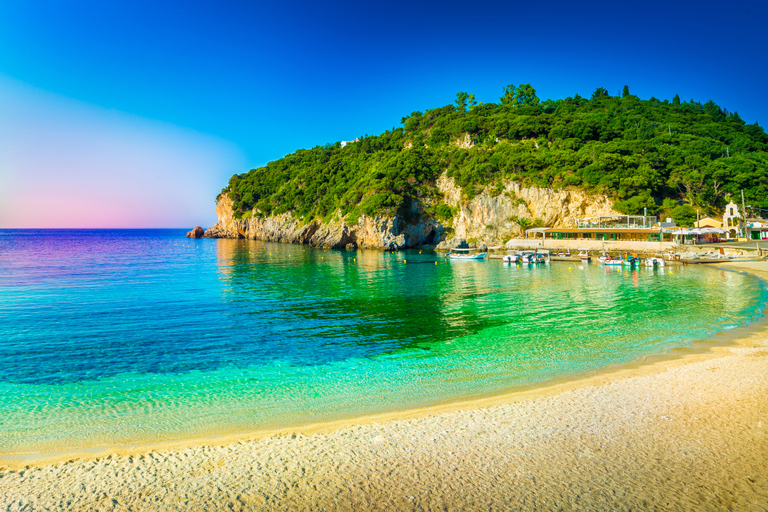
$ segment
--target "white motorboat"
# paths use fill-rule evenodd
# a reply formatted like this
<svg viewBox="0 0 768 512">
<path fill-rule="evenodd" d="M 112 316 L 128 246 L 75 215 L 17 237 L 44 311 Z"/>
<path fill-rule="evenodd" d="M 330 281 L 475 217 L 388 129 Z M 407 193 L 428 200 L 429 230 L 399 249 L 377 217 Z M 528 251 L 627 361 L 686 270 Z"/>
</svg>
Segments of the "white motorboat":
<svg viewBox="0 0 768 512">
<path fill-rule="evenodd" d="M 527 251 L 522 251 L 521 255 L 521 259 L 522 263 L 526 263 L 531 264 L 535 263 L 537 259 L 535 251 L 525 250 Z"/>
<path fill-rule="evenodd" d="M 503 257 L 503 262 L 506 263 L 516 263 L 520 262 L 522 258 L 521 254 L 516 251 L 512 253 L 504 256 Z"/>
<path fill-rule="evenodd" d="M 477 249 L 468 249 L 454 248 L 447 254 L 451 259 L 458 260 L 481 260 L 485 258 L 487 252 L 478 253 L 478 252 L 473 253 L 470 251 L 477 251 Z"/>
<path fill-rule="evenodd" d="M 622 260 L 621 256 L 615 257 L 617 256 L 612 256 L 607 253 L 602 254 L 604 255 L 598 257 L 599 262 L 605 265 L 617 265 L 619 266 L 623 264 L 623 260 Z"/>
<path fill-rule="evenodd" d="M 664 267 L 665 265 L 665 261 L 663 258 L 659 257 L 647 257 L 644 261 L 646 267 L 650 267 L 654 268 L 659 267 Z"/>
</svg>

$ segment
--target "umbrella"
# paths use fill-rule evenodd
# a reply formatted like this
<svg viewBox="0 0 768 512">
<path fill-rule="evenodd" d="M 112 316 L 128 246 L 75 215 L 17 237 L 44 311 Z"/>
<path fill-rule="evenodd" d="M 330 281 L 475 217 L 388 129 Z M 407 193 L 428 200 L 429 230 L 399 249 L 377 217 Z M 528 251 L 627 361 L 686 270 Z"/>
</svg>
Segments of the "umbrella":
<svg viewBox="0 0 768 512">
<path fill-rule="evenodd" d="M 689 230 L 685 228 L 677 228 L 673 229 L 664 229 L 664 232 L 669 233 L 676 235 L 686 235 L 691 234 L 693 233 Z"/>
</svg>

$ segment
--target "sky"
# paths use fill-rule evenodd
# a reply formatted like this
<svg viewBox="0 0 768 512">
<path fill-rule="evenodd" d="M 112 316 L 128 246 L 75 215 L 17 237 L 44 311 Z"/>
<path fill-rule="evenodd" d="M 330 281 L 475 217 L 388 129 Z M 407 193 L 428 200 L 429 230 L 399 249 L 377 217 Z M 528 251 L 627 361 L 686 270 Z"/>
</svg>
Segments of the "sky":
<svg viewBox="0 0 768 512">
<path fill-rule="evenodd" d="M 421 2 L 417 0 L 378 2 L 133 1 L 129 2 L 29 0 L 18 2 L 0 0 L 0 228 L 134 228 L 211 226 L 216 220 L 215 197 L 233 176 L 297 150 L 400 127 L 400 119 L 411 112 L 451 104 L 460 90 L 472 93 L 482 102 L 497 102 L 505 84 L 531 83 L 541 99 L 589 95 L 599 86 L 617 95 L 625 84 L 640 98 L 712 100 L 751 123 L 768 124 L 768 103 L 764 93 L 768 79 L 768 46 L 763 25 L 768 16 L 768 3 L 763 0 L 607 2 L 529 1 Z"/>
</svg>

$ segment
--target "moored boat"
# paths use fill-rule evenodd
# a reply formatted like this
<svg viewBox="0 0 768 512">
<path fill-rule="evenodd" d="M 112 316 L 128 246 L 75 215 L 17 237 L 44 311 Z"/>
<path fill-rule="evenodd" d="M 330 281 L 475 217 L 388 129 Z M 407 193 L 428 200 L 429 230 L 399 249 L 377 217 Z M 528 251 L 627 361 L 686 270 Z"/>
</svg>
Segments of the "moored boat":
<svg viewBox="0 0 768 512">
<path fill-rule="evenodd" d="M 611 255 L 605 252 L 602 256 L 598 257 L 599 262 L 605 265 L 622 265 L 623 263 L 621 256 L 616 257 Z"/>
<path fill-rule="evenodd" d="M 521 261 L 521 254 L 516 251 L 514 252 L 506 255 L 502 258 L 504 263 L 516 263 Z"/>
<path fill-rule="evenodd" d="M 626 266 L 630 266 L 631 267 L 640 265 L 640 258 L 635 254 L 631 255 L 627 255 L 623 260 L 623 264 Z"/>
<path fill-rule="evenodd" d="M 581 250 L 578 255 L 582 262 L 590 262 L 591 260 L 591 256 L 589 255 L 589 251 L 585 249 Z"/>
<path fill-rule="evenodd" d="M 664 267 L 665 265 L 665 261 L 663 258 L 659 257 L 647 257 L 644 261 L 646 267 Z"/>
<path fill-rule="evenodd" d="M 521 256 L 521 261 L 524 263 L 532 264 L 536 262 L 536 253 L 537 252 L 528 250 L 529 251 L 522 251 Z"/>
<path fill-rule="evenodd" d="M 551 260 L 550 251 L 545 249 L 541 249 L 536 251 L 535 256 L 535 263 L 550 263 Z"/>
<path fill-rule="evenodd" d="M 479 252 L 472 253 L 469 251 L 477 251 L 477 249 L 464 249 L 454 248 L 448 253 L 449 259 L 460 260 L 483 260 L 488 252 L 484 252 L 478 253 Z"/>
</svg>

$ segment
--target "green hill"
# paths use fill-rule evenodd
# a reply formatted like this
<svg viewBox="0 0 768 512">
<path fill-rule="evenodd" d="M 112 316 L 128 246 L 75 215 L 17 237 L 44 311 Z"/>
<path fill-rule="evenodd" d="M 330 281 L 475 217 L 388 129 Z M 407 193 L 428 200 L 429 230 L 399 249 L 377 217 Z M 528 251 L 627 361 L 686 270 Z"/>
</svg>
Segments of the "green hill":
<svg viewBox="0 0 768 512">
<path fill-rule="evenodd" d="M 739 197 L 742 189 L 749 205 L 768 208 L 768 136 L 758 124 L 747 125 L 739 116 L 711 102 L 648 99 L 640 100 L 625 87 L 621 97 L 611 95 L 599 87 L 588 100 L 577 95 L 565 99 L 540 101 L 530 84 L 505 87 L 499 103 L 477 104 L 472 94 L 458 93 L 455 104 L 411 114 L 401 119 L 402 126 L 375 136 L 365 136 L 342 148 L 340 142 L 298 151 L 247 173 L 233 176 L 224 190 L 234 202 L 235 217 L 267 216 L 290 211 L 298 219 L 333 218 L 339 212 L 351 224 L 361 215 L 407 213 L 414 200 L 430 196 L 425 214 L 447 222 L 454 215 L 435 188 L 435 181 L 445 170 L 462 188 L 463 197 L 469 199 L 488 186 L 501 192 L 506 179 L 556 189 L 573 187 L 606 194 L 615 200 L 615 208 L 630 215 L 648 209 L 649 213 L 672 217 L 686 225 L 700 208 L 702 215 L 719 213 L 730 196 Z"/>
</svg>

